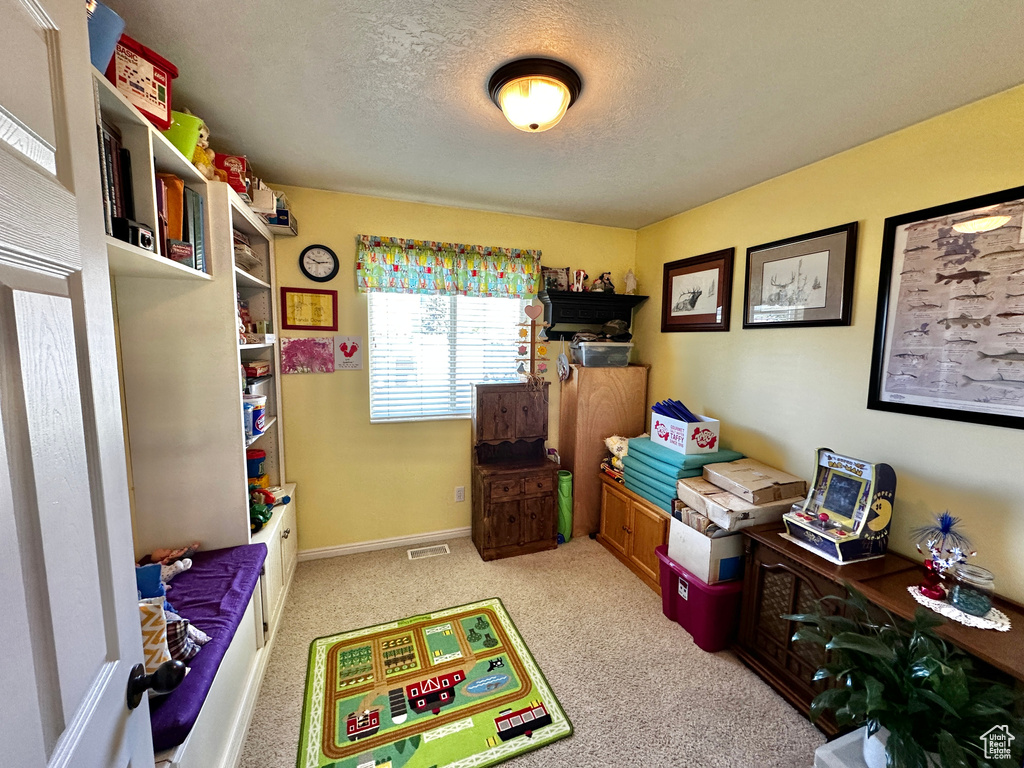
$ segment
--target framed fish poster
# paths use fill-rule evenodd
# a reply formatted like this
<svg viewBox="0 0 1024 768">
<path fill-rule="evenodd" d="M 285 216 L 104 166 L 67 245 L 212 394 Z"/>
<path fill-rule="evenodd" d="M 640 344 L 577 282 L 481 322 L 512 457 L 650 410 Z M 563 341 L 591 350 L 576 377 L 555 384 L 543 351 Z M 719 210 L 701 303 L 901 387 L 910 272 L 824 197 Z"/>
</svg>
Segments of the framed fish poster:
<svg viewBox="0 0 1024 768">
<path fill-rule="evenodd" d="M 1024 191 L 1024 186 L 888 218 L 885 223 L 868 407 L 872 409 L 1024 429 Z"/>
</svg>

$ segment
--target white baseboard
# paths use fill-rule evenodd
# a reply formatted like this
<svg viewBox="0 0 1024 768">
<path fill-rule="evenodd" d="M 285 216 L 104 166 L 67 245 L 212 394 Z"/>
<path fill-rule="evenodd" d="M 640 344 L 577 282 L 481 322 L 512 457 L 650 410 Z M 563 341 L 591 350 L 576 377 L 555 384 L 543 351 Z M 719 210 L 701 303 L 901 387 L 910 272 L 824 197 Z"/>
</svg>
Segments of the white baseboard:
<svg viewBox="0 0 1024 768">
<path fill-rule="evenodd" d="M 449 539 L 467 537 L 471 536 L 471 528 L 467 526 L 458 528 L 413 535 L 390 538 L 337 546 L 312 549 L 299 551 L 297 559 L 301 562 L 311 560 L 335 557 L 371 551 L 418 546 L 435 543 Z"/>
</svg>

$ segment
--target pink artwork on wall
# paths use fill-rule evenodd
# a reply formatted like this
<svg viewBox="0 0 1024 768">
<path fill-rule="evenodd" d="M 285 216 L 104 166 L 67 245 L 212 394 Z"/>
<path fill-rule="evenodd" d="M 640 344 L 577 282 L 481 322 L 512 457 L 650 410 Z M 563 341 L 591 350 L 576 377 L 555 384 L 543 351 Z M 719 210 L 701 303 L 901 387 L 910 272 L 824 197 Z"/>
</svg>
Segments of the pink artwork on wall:
<svg viewBox="0 0 1024 768">
<path fill-rule="evenodd" d="M 281 369 L 283 374 L 300 373 L 333 373 L 335 369 L 335 359 L 333 337 L 320 338 L 311 337 L 307 338 L 281 338 Z"/>
</svg>

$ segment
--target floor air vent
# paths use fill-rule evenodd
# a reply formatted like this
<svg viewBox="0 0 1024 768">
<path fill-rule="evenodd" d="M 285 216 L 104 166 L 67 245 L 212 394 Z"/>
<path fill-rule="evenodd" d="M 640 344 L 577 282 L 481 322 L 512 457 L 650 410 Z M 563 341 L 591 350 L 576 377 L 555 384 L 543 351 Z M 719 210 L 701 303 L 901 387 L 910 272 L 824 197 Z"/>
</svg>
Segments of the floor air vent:
<svg viewBox="0 0 1024 768">
<path fill-rule="evenodd" d="M 410 549 L 407 552 L 410 560 L 414 560 L 450 554 L 450 550 L 447 544 L 443 544 L 433 546 Z"/>
</svg>

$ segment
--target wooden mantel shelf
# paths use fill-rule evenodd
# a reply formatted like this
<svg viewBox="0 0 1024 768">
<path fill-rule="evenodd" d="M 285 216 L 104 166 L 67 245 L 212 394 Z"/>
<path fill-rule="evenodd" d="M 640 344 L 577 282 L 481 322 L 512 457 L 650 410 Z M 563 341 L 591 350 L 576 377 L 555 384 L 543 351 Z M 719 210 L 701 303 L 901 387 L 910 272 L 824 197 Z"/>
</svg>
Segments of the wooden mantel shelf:
<svg viewBox="0 0 1024 768">
<path fill-rule="evenodd" d="M 778 536 L 783 529 L 776 524 L 745 529 L 744 533 L 824 577 L 838 583 L 847 582 L 871 602 L 905 619 L 911 619 L 919 605 L 906 589 L 920 583 L 924 574 L 923 564 L 895 554 L 889 554 L 884 558 L 837 566 Z M 997 596 L 992 603 L 1009 617 L 1012 628 L 1006 632 L 969 627 L 947 619 L 945 624 L 935 629 L 937 633 L 968 653 L 1019 680 L 1024 681 L 1024 606 Z"/>
<path fill-rule="evenodd" d="M 542 291 L 537 294 L 545 309 L 544 321 L 550 325 L 546 332 L 548 338 L 557 340 L 575 335 L 575 331 L 558 331 L 553 329 L 560 323 L 578 325 L 600 325 L 614 319 L 621 319 L 627 323 L 627 327 L 631 324 L 633 308 L 647 300 L 647 296 L 600 292 Z"/>
</svg>

